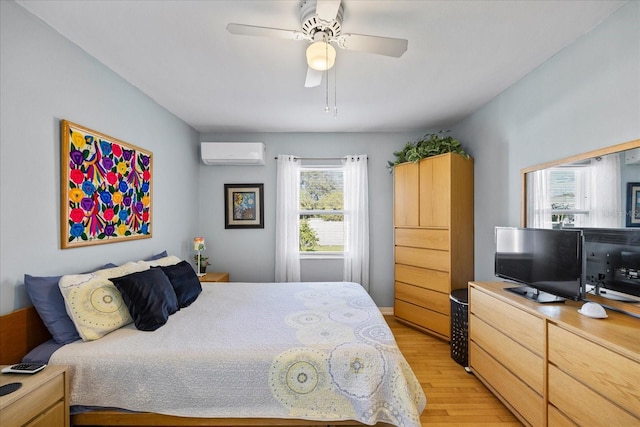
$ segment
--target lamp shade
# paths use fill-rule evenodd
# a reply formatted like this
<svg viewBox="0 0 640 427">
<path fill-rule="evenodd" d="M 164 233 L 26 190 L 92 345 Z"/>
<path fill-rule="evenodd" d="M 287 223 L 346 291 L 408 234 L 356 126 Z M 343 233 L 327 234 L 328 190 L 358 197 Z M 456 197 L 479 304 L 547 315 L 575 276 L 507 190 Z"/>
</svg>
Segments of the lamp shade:
<svg viewBox="0 0 640 427">
<path fill-rule="evenodd" d="M 323 41 L 316 41 L 309 46 L 306 51 L 307 62 L 309 67 L 315 70 L 324 71 L 333 67 L 335 63 L 336 51 L 332 45 Z"/>
<path fill-rule="evenodd" d="M 194 244 L 194 251 L 200 251 L 206 249 L 205 243 L 205 239 L 202 237 L 195 237 L 193 242 Z"/>
</svg>

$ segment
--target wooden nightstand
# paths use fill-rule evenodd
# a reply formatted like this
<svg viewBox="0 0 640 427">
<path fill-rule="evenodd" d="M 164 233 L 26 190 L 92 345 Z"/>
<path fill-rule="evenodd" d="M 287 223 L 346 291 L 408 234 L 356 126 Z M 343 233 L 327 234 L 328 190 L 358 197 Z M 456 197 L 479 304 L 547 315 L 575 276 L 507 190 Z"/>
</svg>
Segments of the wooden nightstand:
<svg viewBox="0 0 640 427">
<path fill-rule="evenodd" d="M 203 276 L 199 276 L 200 283 L 201 282 L 229 282 L 229 273 L 227 272 L 209 272 L 211 273 L 207 273 Z"/>
<path fill-rule="evenodd" d="M 69 373 L 66 366 L 49 365 L 43 370 L 33 375 L 25 374 L 0 374 L 0 385 L 18 382 L 23 384 L 18 390 L 0 397 L 0 426 L 5 427 L 23 426 L 28 427 L 69 427 L 70 423 L 69 406 Z"/>
</svg>

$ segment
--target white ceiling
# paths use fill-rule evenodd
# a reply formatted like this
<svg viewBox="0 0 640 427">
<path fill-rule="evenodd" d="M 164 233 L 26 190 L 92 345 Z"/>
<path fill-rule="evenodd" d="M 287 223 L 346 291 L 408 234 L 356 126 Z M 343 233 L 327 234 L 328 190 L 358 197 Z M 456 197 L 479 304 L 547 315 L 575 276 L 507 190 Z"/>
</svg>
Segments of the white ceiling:
<svg viewBox="0 0 640 427">
<path fill-rule="evenodd" d="M 338 115 L 324 113 L 326 87 L 305 88 L 305 50 L 308 42 L 232 35 L 226 31 L 227 23 L 235 23 L 295 30 L 300 30 L 299 0 L 171 1 L 167 0 L 109 1 L 17 0 L 20 4 L 174 114 L 201 132 L 344 132 L 433 130 L 445 128 L 471 113 L 597 25 L 626 1 L 524 1 L 496 1 L 344 0 L 343 32 L 409 39 L 408 50 L 401 58 L 395 58 L 338 49 L 336 62 Z M 333 109 L 334 88 L 330 86 L 330 104 Z"/>
</svg>

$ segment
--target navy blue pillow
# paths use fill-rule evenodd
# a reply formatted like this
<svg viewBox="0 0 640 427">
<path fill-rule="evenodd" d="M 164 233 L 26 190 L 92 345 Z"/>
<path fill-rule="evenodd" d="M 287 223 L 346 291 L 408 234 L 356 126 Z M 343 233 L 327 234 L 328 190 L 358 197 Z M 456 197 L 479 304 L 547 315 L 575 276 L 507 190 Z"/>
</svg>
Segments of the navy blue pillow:
<svg viewBox="0 0 640 427">
<path fill-rule="evenodd" d="M 199 280 L 195 272 L 191 266 L 187 261 L 182 261 L 177 264 L 168 266 L 162 266 L 160 267 L 169 279 L 178 299 L 178 303 L 181 308 L 189 306 L 190 304 L 194 302 L 202 291 L 202 288 Z"/>
<path fill-rule="evenodd" d="M 164 325 L 167 321 L 169 316 L 179 309 L 176 295 L 168 278 L 160 268 L 153 268 L 148 270 L 110 279 L 120 292 L 137 329 L 145 331 L 153 331 Z"/>
<path fill-rule="evenodd" d="M 39 363 L 48 364 L 51 356 L 54 352 L 63 346 L 63 344 L 57 343 L 54 339 L 50 339 L 34 348 L 25 355 L 22 360 L 23 363 Z"/>
<path fill-rule="evenodd" d="M 166 250 L 154 255 L 144 261 L 151 261 L 160 259 L 168 256 L 167 252 Z"/>
</svg>

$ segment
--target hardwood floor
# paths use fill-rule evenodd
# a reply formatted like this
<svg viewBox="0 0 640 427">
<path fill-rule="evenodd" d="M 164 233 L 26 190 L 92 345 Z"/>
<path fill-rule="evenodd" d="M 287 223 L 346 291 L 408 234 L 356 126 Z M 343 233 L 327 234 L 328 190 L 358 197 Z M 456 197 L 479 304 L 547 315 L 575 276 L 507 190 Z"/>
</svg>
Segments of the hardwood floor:
<svg viewBox="0 0 640 427">
<path fill-rule="evenodd" d="M 398 345 L 420 382 L 427 397 L 427 405 L 421 417 L 422 426 L 518 426 L 522 425 L 500 401 L 473 375 L 469 373 L 451 358 L 449 344 L 404 325 L 391 316 L 384 316 L 396 337 Z"/>
</svg>

